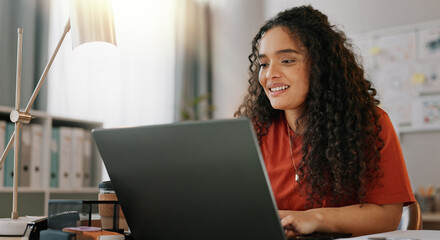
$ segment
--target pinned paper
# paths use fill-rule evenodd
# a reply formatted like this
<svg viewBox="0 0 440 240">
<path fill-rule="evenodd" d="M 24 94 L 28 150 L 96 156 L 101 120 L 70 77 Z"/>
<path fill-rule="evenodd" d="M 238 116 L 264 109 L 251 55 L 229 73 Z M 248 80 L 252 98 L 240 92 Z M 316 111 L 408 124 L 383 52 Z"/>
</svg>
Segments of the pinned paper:
<svg viewBox="0 0 440 240">
<path fill-rule="evenodd" d="M 377 55 L 381 53 L 381 48 L 377 46 L 373 46 L 375 47 L 371 47 L 369 53 L 372 55 Z"/>
<path fill-rule="evenodd" d="M 426 75 L 422 73 L 416 73 L 412 75 L 412 80 L 411 78 L 412 83 L 419 84 L 420 84 L 424 83 L 426 79 Z"/>
</svg>

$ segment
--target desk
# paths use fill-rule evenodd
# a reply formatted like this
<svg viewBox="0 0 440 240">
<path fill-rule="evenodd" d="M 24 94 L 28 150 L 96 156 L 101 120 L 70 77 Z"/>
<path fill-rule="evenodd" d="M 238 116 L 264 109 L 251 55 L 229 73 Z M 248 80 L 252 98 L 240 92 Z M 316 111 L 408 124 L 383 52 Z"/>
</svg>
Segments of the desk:
<svg viewBox="0 0 440 240">
<path fill-rule="evenodd" d="M 436 230 L 440 230 L 440 212 L 422 212 L 423 228 L 423 229 Z"/>
<path fill-rule="evenodd" d="M 369 240 L 369 238 L 373 238 L 375 237 L 379 239 L 382 238 L 389 240 L 387 239 L 394 240 L 403 239 L 408 240 L 412 239 L 417 240 L 439 240 L 440 238 L 440 231 L 432 230 L 409 230 L 411 231 L 397 230 L 399 231 L 394 231 L 390 232 L 375 234 L 352 238 L 347 238 L 343 240 Z"/>
</svg>

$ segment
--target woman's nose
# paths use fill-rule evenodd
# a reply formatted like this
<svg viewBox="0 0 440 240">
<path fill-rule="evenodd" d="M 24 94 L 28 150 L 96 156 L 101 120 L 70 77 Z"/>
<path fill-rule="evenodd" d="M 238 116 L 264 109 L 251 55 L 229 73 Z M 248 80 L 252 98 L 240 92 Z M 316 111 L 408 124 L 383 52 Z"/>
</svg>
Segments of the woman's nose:
<svg viewBox="0 0 440 240">
<path fill-rule="evenodd" d="M 268 79 L 280 77 L 280 72 L 278 66 L 275 64 L 270 64 L 266 73 L 266 78 Z"/>
</svg>

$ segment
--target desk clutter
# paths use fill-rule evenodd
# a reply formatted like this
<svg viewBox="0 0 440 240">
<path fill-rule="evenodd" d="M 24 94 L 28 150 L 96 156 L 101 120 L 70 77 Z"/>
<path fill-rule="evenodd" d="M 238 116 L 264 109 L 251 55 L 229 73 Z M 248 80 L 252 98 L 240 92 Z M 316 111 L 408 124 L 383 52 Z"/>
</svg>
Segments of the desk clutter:
<svg viewBox="0 0 440 240">
<path fill-rule="evenodd" d="M 423 212 L 439 212 L 440 210 L 440 188 L 436 189 L 432 186 L 426 189 L 423 186 L 419 187 L 418 191 L 415 195 L 416 199 L 418 202 L 420 206 L 420 210 Z"/>
<path fill-rule="evenodd" d="M 118 200 L 49 200 L 49 215 L 47 219 L 47 229 L 40 232 L 40 240 L 50 240 L 54 239 L 61 240 L 65 239 L 70 240 L 74 239 L 79 240 L 121 240 L 132 239 L 128 232 L 128 228 L 125 219 L 121 220 L 122 212 Z"/>
<path fill-rule="evenodd" d="M 73 239 L 80 240 L 121 240 L 132 239 L 129 233 L 128 225 L 110 181 L 104 181 L 99 184 L 100 191 L 98 196 L 98 200 L 49 200 L 49 214 L 47 220 L 47 230 L 40 232 L 40 240 L 50 240 L 55 239 L 60 240 L 64 239 L 69 240 Z"/>
<path fill-rule="evenodd" d="M 40 232 L 40 239 L 43 240 L 122 240 L 129 239 L 124 235 L 119 233 L 108 231 L 102 230 L 101 228 L 91 227 L 72 227 L 70 228 L 66 228 L 61 231 L 48 229 Z"/>
</svg>

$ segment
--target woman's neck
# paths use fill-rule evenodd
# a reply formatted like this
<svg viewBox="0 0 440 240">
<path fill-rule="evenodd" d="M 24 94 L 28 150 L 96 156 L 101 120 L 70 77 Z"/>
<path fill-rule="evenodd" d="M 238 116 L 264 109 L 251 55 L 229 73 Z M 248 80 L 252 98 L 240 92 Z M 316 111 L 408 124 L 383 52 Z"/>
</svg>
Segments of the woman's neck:
<svg viewBox="0 0 440 240">
<path fill-rule="evenodd" d="M 297 132 L 298 132 L 297 127 L 297 119 L 301 118 L 302 112 L 301 110 L 296 110 L 296 109 L 294 110 L 286 110 L 284 111 L 285 117 L 287 121 L 288 125 L 292 131 Z M 300 121 L 299 124 L 302 125 L 302 124 L 300 123 L 304 121 Z"/>
</svg>

